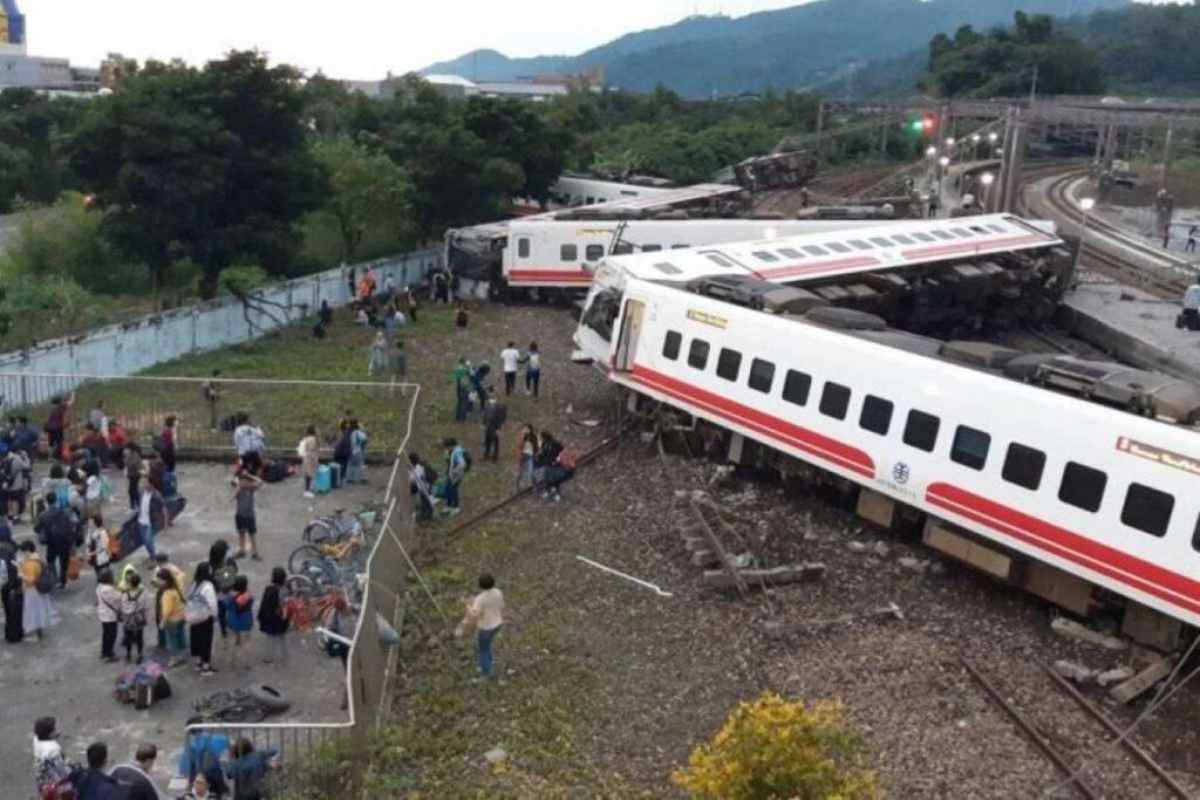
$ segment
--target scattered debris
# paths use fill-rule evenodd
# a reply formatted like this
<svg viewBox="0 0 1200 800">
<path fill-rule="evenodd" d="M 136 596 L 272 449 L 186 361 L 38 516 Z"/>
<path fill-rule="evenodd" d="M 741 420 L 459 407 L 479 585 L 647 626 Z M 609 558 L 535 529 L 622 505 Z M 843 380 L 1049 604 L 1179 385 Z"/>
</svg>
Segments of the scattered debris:
<svg viewBox="0 0 1200 800">
<path fill-rule="evenodd" d="M 1173 660 L 1166 657 L 1160 657 L 1158 660 L 1132 678 L 1114 687 L 1110 692 L 1110 696 L 1116 701 L 1124 704 L 1129 702 L 1149 689 L 1159 681 L 1169 676 L 1173 667 Z"/>
<path fill-rule="evenodd" d="M 847 543 L 848 550 L 858 553 L 865 553 L 868 548 L 864 543 L 856 541 L 851 541 Z"/>
<path fill-rule="evenodd" d="M 905 617 L 902 611 L 896 603 L 891 602 L 888 606 L 858 615 L 850 614 L 845 614 L 832 619 L 812 620 L 796 623 L 786 624 L 773 619 L 763 623 L 764 632 L 770 637 L 781 637 L 795 633 L 808 633 L 835 626 L 853 624 L 856 620 L 891 621 L 904 621 Z"/>
<path fill-rule="evenodd" d="M 904 568 L 915 572 L 924 573 L 929 567 L 931 562 L 927 560 L 923 560 L 911 557 L 903 557 L 898 560 L 899 565 Z"/>
<path fill-rule="evenodd" d="M 483 754 L 483 758 L 490 764 L 493 765 L 499 764 L 507 759 L 507 755 L 506 751 L 498 747 L 496 747 Z"/>
<path fill-rule="evenodd" d="M 609 567 L 581 556 L 577 555 L 577 560 L 602 571 L 609 573 L 649 589 L 653 591 L 660 596 L 665 597 L 673 597 L 672 593 L 666 592 L 656 585 L 621 572 Z"/>
<path fill-rule="evenodd" d="M 1061 636 L 1078 640 L 1110 650 L 1118 651 L 1127 649 L 1128 643 L 1124 640 L 1097 632 L 1065 617 L 1058 617 L 1053 620 L 1051 627 L 1054 631 Z"/>
<path fill-rule="evenodd" d="M 1056 673 L 1063 677 L 1078 683 L 1087 683 L 1097 676 L 1097 671 L 1088 668 L 1077 663 L 1065 660 L 1059 660 L 1054 663 L 1053 667 Z"/>
<path fill-rule="evenodd" d="M 879 541 L 873 546 L 873 552 L 881 558 L 885 558 L 889 556 L 890 552 L 890 548 L 885 542 Z"/>
<path fill-rule="evenodd" d="M 1124 681 L 1134 676 L 1134 670 L 1126 666 L 1116 668 L 1101 672 L 1096 676 L 1096 680 L 1099 685 L 1106 688 L 1110 685 Z"/>
<path fill-rule="evenodd" d="M 751 588 L 765 584 L 780 584 L 815 581 L 824 577 L 827 569 L 825 564 L 814 563 L 783 566 L 767 569 L 734 570 L 734 574 L 721 570 L 706 570 L 703 575 L 703 582 L 707 587 L 725 589 L 737 588 L 738 583 L 748 584 Z"/>
</svg>

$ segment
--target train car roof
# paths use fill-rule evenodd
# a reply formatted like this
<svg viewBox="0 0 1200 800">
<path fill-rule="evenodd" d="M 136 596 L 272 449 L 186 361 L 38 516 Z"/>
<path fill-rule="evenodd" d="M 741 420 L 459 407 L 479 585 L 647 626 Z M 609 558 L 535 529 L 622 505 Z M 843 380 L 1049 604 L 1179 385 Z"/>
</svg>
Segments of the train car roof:
<svg viewBox="0 0 1200 800">
<path fill-rule="evenodd" d="M 1062 240 L 1017 217 L 1005 213 L 948 219 L 907 221 L 777 237 L 773 239 L 606 258 L 607 265 L 628 276 L 653 281 L 685 282 L 714 275 L 743 275 L 777 283 L 786 283 L 836 277 L 865 272 L 877 272 L 942 261 L 1043 248 L 1063 244 Z"/>
</svg>

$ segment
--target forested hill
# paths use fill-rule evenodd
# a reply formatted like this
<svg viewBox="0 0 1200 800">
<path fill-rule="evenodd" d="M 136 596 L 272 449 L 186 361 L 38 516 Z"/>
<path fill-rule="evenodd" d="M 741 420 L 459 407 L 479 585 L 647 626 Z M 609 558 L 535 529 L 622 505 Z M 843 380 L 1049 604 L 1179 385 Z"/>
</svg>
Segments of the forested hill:
<svg viewBox="0 0 1200 800">
<path fill-rule="evenodd" d="M 577 72 L 604 65 L 609 83 L 624 90 L 647 91 L 661 84 L 685 96 L 696 97 L 775 88 L 797 88 L 817 86 L 868 62 L 902 56 L 926 47 L 932 36 L 969 24 L 979 29 L 1010 24 L 1016 10 L 1060 16 L 1128 7 L 1130 0 L 820 0 L 802 5 L 735 18 L 720 16 L 691 17 L 673 25 L 629 34 L 580 55 L 511 59 L 491 50 L 478 51 L 421 69 L 424 74 L 449 73 L 480 81 L 511 79 L 548 72 Z"/>
</svg>

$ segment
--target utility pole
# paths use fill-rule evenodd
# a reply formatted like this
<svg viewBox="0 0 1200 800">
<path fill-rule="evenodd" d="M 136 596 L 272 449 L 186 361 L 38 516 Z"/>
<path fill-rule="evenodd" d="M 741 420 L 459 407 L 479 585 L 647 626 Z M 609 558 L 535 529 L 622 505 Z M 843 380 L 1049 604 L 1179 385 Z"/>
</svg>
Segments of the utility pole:
<svg viewBox="0 0 1200 800">
<path fill-rule="evenodd" d="M 1169 120 L 1165 138 L 1161 184 L 1160 188 L 1164 190 L 1168 189 L 1168 180 L 1172 151 L 1173 128 Z"/>
</svg>

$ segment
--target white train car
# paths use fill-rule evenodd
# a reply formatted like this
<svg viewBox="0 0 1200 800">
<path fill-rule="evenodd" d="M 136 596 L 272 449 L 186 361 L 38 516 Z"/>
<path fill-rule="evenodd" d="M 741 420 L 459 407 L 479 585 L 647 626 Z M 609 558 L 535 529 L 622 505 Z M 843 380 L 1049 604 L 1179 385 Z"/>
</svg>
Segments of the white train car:
<svg viewBox="0 0 1200 800">
<path fill-rule="evenodd" d="M 823 220 L 750 220 L 714 219 L 659 221 L 555 221 L 539 219 L 509 222 L 502 257 L 502 274 L 507 285 L 518 288 L 544 288 L 585 289 L 590 285 L 595 268 L 609 255 L 648 253 L 746 241 L 760 242 L 800 234 L 816 234 L 863 228 L 882 224 L 878 222 Z"/>
<path fill-rule="evenodd" d="M 563 174 L 550 187 L 551 198 L 558 205 L 564 207 L 590 206 L 634 199 L 641 199 L 659 197 L 670 193 L 673 189 L 669 182 L 661 181 L 655 185 L 615 182 L 579 175 Z"/>
<path fill-rule="evenodd" d="M 1188 625 L 1200 625 L 1200 494 L 1194 490 L 1200 473 L 1200 404 L 1196 387 L 1134 370 L 1114 381 L 1138 395 L 1142 415 L 888 343 L 880 333 L 836 329 L 799 316 L 772 313 L 692 291 L 668 274 L 652 281 L 629 272 L 615 298 L 615 317 L 585 310 L 575 341 L 594 354 L 613 382 L 858 486 L 894 507 L 924 513 L 926 542 L 1081 613 L 1096 599 L 1091 588 L 1099 587 Z M 726 279 L 785 294 L 798 291 L 745 274 Z M 1119 367 L 1065 359 L 1081 375 L 1120 372 Z M 1170 420 L 1164 409 L 1192 408 Z"/>
</svg>

